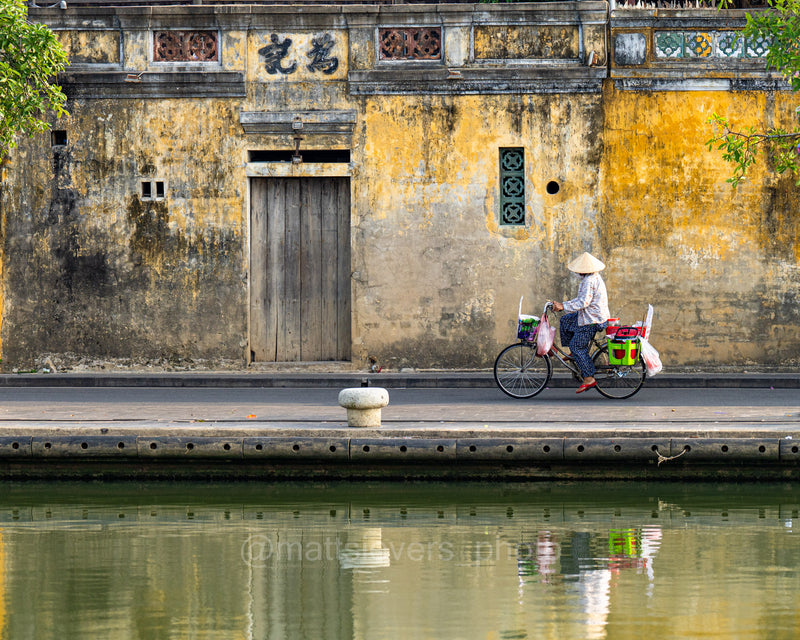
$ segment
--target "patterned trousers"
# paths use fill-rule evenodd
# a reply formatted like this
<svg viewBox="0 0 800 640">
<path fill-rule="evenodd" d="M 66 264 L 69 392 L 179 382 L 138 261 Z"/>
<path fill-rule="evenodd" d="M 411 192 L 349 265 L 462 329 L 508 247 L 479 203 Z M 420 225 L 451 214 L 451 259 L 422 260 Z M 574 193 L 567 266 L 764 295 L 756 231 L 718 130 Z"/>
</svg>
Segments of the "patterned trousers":
<svg viewBox="0 0 800 640">
<path fill-rule="evenodd" d="M 563 315 L 560 320 L 560 338 L 562 346 L 568 346 L 574 359 L 584 377 L 594 376 L 596 369 L 592 360 L 589 355 L 589 345 L 596 332 L 602 329 L 606 325 L 592 324 L 578 327 L 578 312 Z"/>
</svg>

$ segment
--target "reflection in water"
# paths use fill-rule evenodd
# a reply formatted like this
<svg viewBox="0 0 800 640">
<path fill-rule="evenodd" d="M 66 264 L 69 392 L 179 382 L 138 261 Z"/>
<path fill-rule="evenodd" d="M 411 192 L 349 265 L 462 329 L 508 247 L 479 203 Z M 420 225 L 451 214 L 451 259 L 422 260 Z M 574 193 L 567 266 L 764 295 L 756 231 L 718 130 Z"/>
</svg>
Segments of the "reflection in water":
<svg viewBox="0 0 800 640">
<path fill-rule="evenodd" d="M 712 638 L 791 638 L 799 636 L 800 543 L 794 525 L 799 515 L 795 485 L 679 485 L 542 483 L 531 485 L 194 485 L 6 485 L 0 503 L 0 638 L 254 638 L 367 638 L 538 638 L 569 639 Z"/>
</svg>

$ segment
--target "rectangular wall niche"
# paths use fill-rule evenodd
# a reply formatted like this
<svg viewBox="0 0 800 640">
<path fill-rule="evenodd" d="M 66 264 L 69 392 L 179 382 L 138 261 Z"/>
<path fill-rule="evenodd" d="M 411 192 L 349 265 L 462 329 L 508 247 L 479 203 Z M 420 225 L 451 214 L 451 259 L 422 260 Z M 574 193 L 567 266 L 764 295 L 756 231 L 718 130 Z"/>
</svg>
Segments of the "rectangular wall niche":
<svg viewBox="0 0 800 640">
<path fill-rule="evenodd" d="M 155 181 L 143 180 L 141 181 L 140 198 L 142 200 L 163 200 L 165 197 L 165 181 Z"/>
<path fill-rule="evenodd" d="M 217 31 L 191 31 L 170 30 L 153 32 L 153 62 L 218 62 Z"/>
<path fill-rule="evenodd" d="M 300 149 L 300 155 L 305 163 L 350 163 L 350 149 L 337 149 L 315 150 Z M 250 150 L 248 153 L 248 162 L 282 162 L 291 163 L 295 154 L 294 150 Z"/>
<path fill-rule="evenodd" d="M 525 185 L 524 162 L 524 148 L 500 148 L 500 225 L 519 226 L 525 224 Z"/>
<path fill-rule="evenodd" d="M 380 60 L 441 60 L 441 27 L 417 27 L 415 28 L 380 28 L 379 36 Z"/>
</svg>

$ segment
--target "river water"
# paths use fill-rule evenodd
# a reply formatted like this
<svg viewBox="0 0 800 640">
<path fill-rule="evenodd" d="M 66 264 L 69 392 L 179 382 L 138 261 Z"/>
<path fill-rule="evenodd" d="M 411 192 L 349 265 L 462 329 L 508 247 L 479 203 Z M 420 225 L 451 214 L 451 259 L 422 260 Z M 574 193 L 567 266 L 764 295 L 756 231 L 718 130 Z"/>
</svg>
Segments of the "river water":
<svg viewBox="0 0 800 640">
<path fill-rule="evenodd" d="M 0 639 L 149 639 L 487 639 L 787 639 L 800 637 L 800 487 L 792 484 L 653 484 L 631 483 L 442 484 L 230 484 L 166 483 L 32 484 L 4 484 L 0 493 Z"/>
</svg>

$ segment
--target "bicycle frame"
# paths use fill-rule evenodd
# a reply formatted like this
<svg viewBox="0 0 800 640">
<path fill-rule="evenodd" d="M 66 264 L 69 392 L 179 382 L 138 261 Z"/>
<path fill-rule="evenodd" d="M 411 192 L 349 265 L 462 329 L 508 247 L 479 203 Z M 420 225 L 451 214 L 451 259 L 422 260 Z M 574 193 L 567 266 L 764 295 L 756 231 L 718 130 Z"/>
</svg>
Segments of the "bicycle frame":
<svg viewBox="0 0 800 640">
<path fill-rule="evenodd" d="M 583 375 L 572 357 L 554 343 L 548 355 L 552 358 L 554 357 L 577 378 L 582 379 Z M 592 343 L 596 348 L 597 350 L 607 348 L 605 341 L 599 342 L 596 337 L 592 338 Z M 590 353 L 590 357 L 593 358 L 596 350 Z"/>
<path fill-rule="evenodd" d="M 582 379 L 583 375 L 574 360 L 554 342 L 548 355 L 552 358 L 554 357 L 578 379 Z M 590 344 L 594 345 L 597 350 L 590 352 L 590 358 L 594 358 L 596 351 L 607 348 L 607 342 L 604 337 L 598 340 L 596 333 Z M 545 306 L 543 313 L 543 318 L 552 308 L 552 303 L 548 302 Z"/>
</svg>

